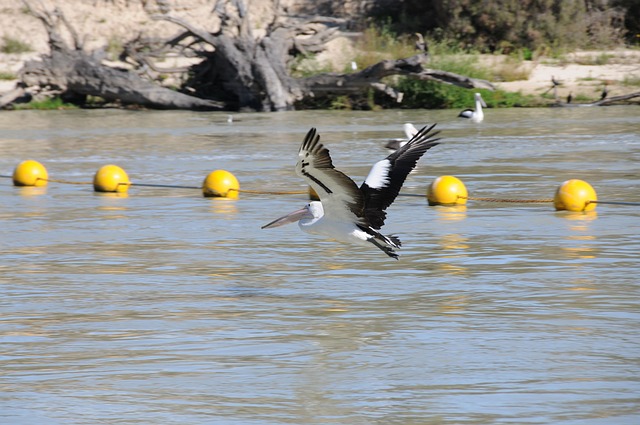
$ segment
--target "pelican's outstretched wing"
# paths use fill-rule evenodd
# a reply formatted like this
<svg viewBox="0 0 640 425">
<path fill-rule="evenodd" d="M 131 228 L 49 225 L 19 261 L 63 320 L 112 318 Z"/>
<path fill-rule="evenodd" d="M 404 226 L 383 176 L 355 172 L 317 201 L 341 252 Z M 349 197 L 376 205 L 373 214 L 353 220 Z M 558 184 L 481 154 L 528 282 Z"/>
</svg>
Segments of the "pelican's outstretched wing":
<svg viewBox="0 0 640 425">
<path fill-rule="evenodd" d="M 364 217 L 372 228 L 379 229 L 383 226 L 386 215 L 385 211 L 395 200 L 407 176 L 415 167 L 418 161 L 428 149 L 439 144 L 437 136 L 440 131 L 432 131 L 437 124 L 428 127 L 424 127 L 413 136 L 410 141 L 383 160 L 377 162 L 372 168 L 360 189 L 364 197 Z"/>
<path fill-rule="evenodd" d="M 314 127 L 307 134 L 300 148 L 298 155 L 298 161 L 296 165 L 296 173 L 307 180 L 309 184 L 317 193 L 323 205 L 324 212 L 326 216 L 347 218 L 352 221 L 365 224 L 362 219 L 364 208 L 364 198 L 354 181 L 342 172 L 334 168 L 329 152 L 319 141 L 320 137 Z"/>
</svg>

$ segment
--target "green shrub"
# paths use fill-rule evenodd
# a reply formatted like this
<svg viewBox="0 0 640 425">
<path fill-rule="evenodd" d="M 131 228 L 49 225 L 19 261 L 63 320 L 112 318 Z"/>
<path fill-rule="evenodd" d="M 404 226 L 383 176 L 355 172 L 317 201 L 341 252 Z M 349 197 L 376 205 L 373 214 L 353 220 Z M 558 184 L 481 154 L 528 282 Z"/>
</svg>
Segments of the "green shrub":
<svg viewBox="0 0 640 425">
<path fill-rule="evenodd" d="M 503 0 L 464 1 L 458 0 L 405 0 L 401 2 L 391 2 L 393 7 L 381 6 L 371 12 L 375 19 L 386 17 L 392 29 L 408 33 L 419 32 L 437 40 L 455 40 L 456 45 L 463 50 L 476 50 L 509 54 L 522 48 L 528 48 L 531 52 L 543 45 L 559 48 L 604 48 L 621 44 L 626 30 L 633 31 L 640 28 L 640 11 L 637 0 L 611 0 L 583 1 L 549 0 L 539 1 Z"/>
<path fill-rule="evenodd" d="M 626 75 L 622 81 L 621 82 L 622 85 L 627 86 L 640 86 L 640 75 Z"/>
<path fill-rule="evenodd" d="M 331 102 L 329 109 L 334 110 L 349 110 L 353 109 L 353 106 L 349 97 L 341 95 L 334 98 Z"/>
<path fill-rule="evenodd" d="M 77 109 L 77 106 L 69 103 L 65 103 L 60 97 L 55 97 L 39 101 L 32 101 L 28 103 L 16 105 L 14 109 L 27 110 L 49 110 L 72 109 Z"/>
<path fill-rule="evenodd" d="M 17 78 L 17 77 L 14 73 L 6 71 L 0 71 L 0 80 L 13 80 Z"/>
<path fill-rule="evenodd" d="M 478 55 L 469 54 L 467 55 L 457 55 L 459 54 L 449 55 L 436 55 L 432 56 L 428 66 L 430 68 L 441 70 L 467 76 L 472 78 L 487 79 L 491 79 L 491 72 L 486 68 L 480 65 L 478 59 Z"/>
<path fill-rule="evenodd" d="M 2 38 L 2 43 L 0 46 L 0 52 L 8 54 L 15 54 L 31 52 L 33 50 L 30 45 L 19 40 L 5 35 Z"/>
<path fill-rule="evenodd" d="M 473 107 L 474 103 L 474 92 L 480 92 L 487 105 L 492 108 L 503 107 L 538 106 L 539 104 L 533 96 L 501 91 L 477 90 L 472 90 L 432 81 L 424 81 L 411 78 L 403 78 L 396 87 L 405 94 L 404 95 L 402 107 L 412 109 L 416 108 L 437 109 L 461 109 Z"/>
<path fill-rule="evenodd" d="M 411 36 L 406 35 L 400 36 L 391 30 L 390 21 L 387 21 L 380 25 L 371 25 L 363 31 L 362 36 L 356 44 L 356 48 L 359 52 L 354 59 L 360 69 L 362 69 L 386 59 L 397 59 L 409 57 L 417 53 L 415 49 L 414 42 L 410 40 Z"/>
</svg>

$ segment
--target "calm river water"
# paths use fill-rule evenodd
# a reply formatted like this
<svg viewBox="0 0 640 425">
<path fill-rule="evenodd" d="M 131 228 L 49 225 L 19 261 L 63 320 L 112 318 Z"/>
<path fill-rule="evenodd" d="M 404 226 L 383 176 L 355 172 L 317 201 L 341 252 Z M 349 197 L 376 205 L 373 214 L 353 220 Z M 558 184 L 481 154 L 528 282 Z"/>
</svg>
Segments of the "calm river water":
<svg viewBox="0 0 640 425">
<path fill-rule="evenodd" d="M 302 233 L 295 225 L 261 231 L 260 226 L 305 204 L 305 195 L 243 195 L 236 201 L 204 198 L 194 189 L 131 187 L 128 196 L 95 194 L 90 185 L 51 183 L 44 189 L 12 187 L 10 178 L 1 178 L 0 191 L 0 423 L 13 425 L 122 424 L 200 425 L 205 424 L 526 424 L 640 424 L 640 212 L 637 206 L 600 205 L 593 214 L 556 212 L 550 204 L 505 204 L 470 201 L 466 208 L 429 207 L 422 197 L 400 197 L 390 209 L 384 231 L 402 238 L 399 262 L 374 249 L 345 245 Z M 423 194 L 434 177 L 451 173 L 464 181 L 472 196 L 526 199 L 550 199 L 561 182 L 574 177 L 589 181 L 601 200 L 640 202 L 640 108 L 630 107 L 488 110 L 483 124 L 456 119 L 457 111 L 307 112 L 235 115 L 231 124 L 224 113 L 109 111 L 0 112 L 0 174 L 7 176 L 24 158 L 42 161 L 52 178 L 89 183 L 99 167 L 113 162 L 126 170 L 134 183 L 198 186 L 209 172 L 222 168 L 235 173 L 244 190 L 305 191 L 306 185 L 293 173 L 298 148 L 309 127 L 316 126 L 337 167 L 360 182 L 374 162 L 386 156 L 385 140 L 402 136 L 402 123 L 438 123 L 445 141 L 428 152 L 405 183 L 404 194 Z"/>
</svg>

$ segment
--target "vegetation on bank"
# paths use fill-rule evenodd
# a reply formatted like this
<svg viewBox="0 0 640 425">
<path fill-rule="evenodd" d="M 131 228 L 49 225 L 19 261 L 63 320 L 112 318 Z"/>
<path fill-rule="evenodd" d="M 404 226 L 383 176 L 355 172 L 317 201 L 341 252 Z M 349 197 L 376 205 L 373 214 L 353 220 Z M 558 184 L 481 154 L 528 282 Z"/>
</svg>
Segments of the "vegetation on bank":
<svg viewBox="0 0 640 425">
<path fill-rule="evenodd" d="M 7 54 L 18 54 L 31 52 L 33 50 L 30 44 L 24 42 L 15 38 L 4 35 L 0 43 L 0 52 Z"/>
<path fill-rule="evenodd" d="M 479 5 L 451 0 L 405 0 L 393 15 L 386 14 L 374 24 L 369 24 L 356 46 L 358 53 L 354 60 L 361 69 L 385 59 L 398 59 L 416 54 L 414 33 L 396 34 L 395 28 L 424 34 L 430 56 L 429 67 L 494 82 L 506 82 L 529 79 L 531 67 L 526 65 L 534 60 L 567 63 L 567 55 L 579 48 L 604 48 L 624 45 L 624 37 L 628 33 L 623 24 L 638 17 L 637 24 L 629 25 L 640 32 L 640 7 L 632 8 L 632 3 L 640 4 L 638 0 L 566 2 L 560 0 L 526 1 L 530 8 L 523 7 L 522 0 L 490 0 Z M 416 108 L 466 108 L 473 104 L 473 93 L 477 91 L 440 83 L 406 78 L 394 78 L 386 82 L 404 95 L 401 105 L 372 92 L 366 94 L 318 100 L 314 104 L 301 106 L 337 109 Z M 502 91 L 479 90 L 489 107 L 534 107 L 548 105 L 553 99 L 549 93 L 536 96 Z M 606 65 L 614 56 L 610 54 L 600 54 L 575 58 L 570 62 L 584 65 Z M 481 54 L 499 54 L 506 59 L 488 65 L 482 63 Z M 627 78 L 622 85 L 635 85 L 637 78 Z M 578 94 L 573 100 L 588 102 L 593 100 Z M 434 16 L 444 17 L 437 25 L 430 21 Z M 631 42 L 640 43 L 639 33 Z M 333 71 L 352 72 L 347 69 Z M 615 3 L 619 7 L 608 7 Z"/>
<path fill-rule="evenodd" d="M 412 78 L 392 77 L 386 83 L 404 94 L 401 105 L 372 90 L 365 94 L 308 100 L 304 103 L 298 104 L 298 108 L 343 109 L 357 109 L 404 108 L 408 109 L 423 108 L 429 109 L 466 108 L 474 103 L 473 93 L 479 91 L 489 107 L 533 107 L 548 104 L 545 100 L 534 96 L 495 90 L 472 90 L 432 81 L 425 81 Z M 491 67 L 481 64 L 481 52 L 469 50 L 464 51 L 445 41 L 428 40 L 430 58 L 429 67 L 470 77 L 492 81 L 511 81 L 527 79 L 529 75 L 528 69 L 523 66 L 526 55 L 521 52 L 514 52 L 500 65 Z M 400 59 L 417 54 L 414 35 L 398 35 L 393 31 L 389 21 L 380 26 L 371 25 L 363 31 L 363 35 L 355 47 L 357 51 L 354 61 L 360 70 L 386 59 Z M 307 69 L 305 74 L 310 75 L 316 73 L 332 71 L 320 65 L 314 70 Z M 355 72 L 348 66 L 347 69 L 333 71 L 340 72 Z"/>
<path fill-rule="evenodd" d="M 41 100 L 33 100 L 30 102 L 22 104 L 16 104 L 13 109 L 18 110 L 49 110 L 78 109 L 79 107 L 74 104 L 66 102 L 59 97 L 54 97 Z"/>
<path fill-rule="evenodd" d="M 391 22 L 393 31 L 410 33 L 419 32 L 436 41 L 450 43 L 452 47 L 477 50 L 483 53 L 509 53 L 527 48 L 534 55 L 547 55 L 557 50 L 592 49 L 602 49 L 620 45 L 625 41 L 632 45 L 640 44 L 640 2 L 636 0 L 496 0 L 474 1 L 448 0 L 403 0 L 395 3 L 393 8 L 381 6 L 373 12 L 372 17 L 377 22 Z"/>
</svg>

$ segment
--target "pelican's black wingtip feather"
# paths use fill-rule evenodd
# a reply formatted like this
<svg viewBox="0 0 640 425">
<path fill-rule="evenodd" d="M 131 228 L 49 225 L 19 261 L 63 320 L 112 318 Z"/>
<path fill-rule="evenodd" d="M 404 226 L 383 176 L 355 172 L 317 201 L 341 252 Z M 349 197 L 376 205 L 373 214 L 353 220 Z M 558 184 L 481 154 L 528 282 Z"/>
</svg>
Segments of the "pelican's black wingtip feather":
<svg viewBox="0 0 640 425">
<path fill-rule="evenodd" d="M 436 122 L 430 126 L 425 126 L 413 137 L 409 143 L 414 143 L 431 142 L 435 142 L 441 139 L 439 138 L 434 138 L 440 134 L 440 130 L 433 131 L 437 124 Z"/>
<path fill-rule="evenodd" d="M 433 131 L 437 124 L 436 122 L 430 126 L 424 126 L 403 146 L 390 155 L 388 159 L 396 159 L 405 156 L 410 152 L 415 153 L 419 152 L 419 156 L 421 156 L 430 148 L 440 144 L 441 138 L 437 137 L 440 133 L 440 130 Z"/>
<path fill-rule="evenodd" d="M 313 147 L 318 144 L 320 137 L 315 127 L 312 127 L 308 132 L 305 137 L 301 146 L 301 150 L 312 150 Z"/>
</svg>

